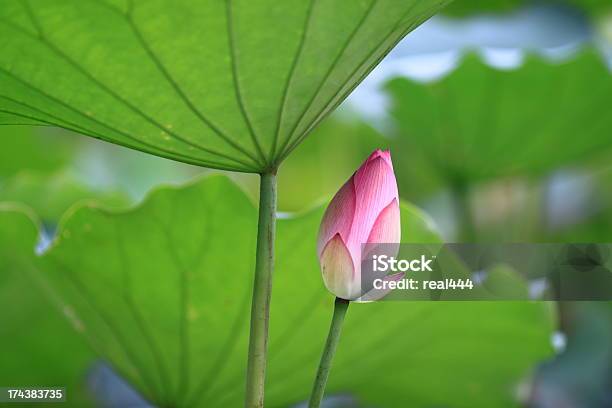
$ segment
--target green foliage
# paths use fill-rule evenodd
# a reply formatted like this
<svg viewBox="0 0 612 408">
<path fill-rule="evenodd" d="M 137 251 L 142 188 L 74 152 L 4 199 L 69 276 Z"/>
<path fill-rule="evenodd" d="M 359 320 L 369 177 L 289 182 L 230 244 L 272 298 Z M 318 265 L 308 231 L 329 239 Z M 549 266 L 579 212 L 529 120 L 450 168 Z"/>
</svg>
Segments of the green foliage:
<svg viewBox="0 0 612 408">
<path fill-rule="evenodd" d="M 563 165 L 574 163 L 612 148 L 609 130 L 612 126 L 612 117 L 608 113 L 612 100 L 612 77 L 600 57 L 593 52 L 585 52 L 573 60 L 559 64 L 547 62 L 538 57 L 529 56 L 522 67 L 508 71 L 491 68 L 484 64 L 474 55 L 467 56 L 455 71 L 437 82 L 422 84 L 399 78 L 389 82 L 388 87 L 393 99 L 392 112 L 399 129 L 398 145 L 395 150 L 404 160 L 398 164 L 398 172 L 409 180 L 419 180 L 419 175 L 433 172 L 441 183 L 458 185 L 516 175 L 526 176 L 541 174 Z"/>
<path fill-rule="evenodd" d="M 510 11 L 516 9 L 516 8 L 529 2 L 528 0 L 463 0 L 453 1 L 444 11 L 444 14 L 456 16 L 465 16 L 474 14 L 494 12 L 499 13 Z"/>
<path fill-rule="evenodd" d="M 1 126 L 0 131 L 0 180 L 10 177 L 25 169 L 40 172 L 47 172 L 61 168 L 69 159 L 74 150 L 74 142 L 71 137 L 55 135 L 43 134 L 41 129 L 28 126 Z M 0 117 L 0 123 L 5 123 L 4 119 Z"/>
<path fill-rule="evenodd" d="M 488 13 L 492 12 L 499 13 L 511 11 L 521 6 L 532 4 L 542 4 L 565 5 L 572 6 L 585 12 L 592 15 L 600 14 L 612 11 L 612 6 L 609 0 L 543 0 L 539 1 L 529 0 L 459 0 L 454 2 L 444 10 L 446 14 L 458 16 L 463 16 L 480 13 Z"/>
<path fill-rule="evenodd" d="M 389 141 L 383 137 L 375 130 L 363 122 L 351 120 L 347 121 L 332 117 L 323 123 L 313 132 L 312 137 L 307 139 L 283 164 L 278 176 L 279 190 L 279 208 L 283 211 L 298 211 L 310 206 L 324 197 L 331 197 L 373 151 L 378 148 L 383 149 L 389 147 Z"/>
<path fill-rule="evenodd" d="M 529 290 L 527 281 L 510 266 L 501 264 L 495 266 L 490 270 L 483 283 L 483 286 L 490 292 L 492 296 L 496 296 L 500 299 L 529 300 Z"/>
<path fill-rule="evenodd" d="M 422 83 L 403 78 L 391 79 L 386 88 L 392 100 L 391 113 L 397 126 L 381 133 L 357 118 L 332 117 L 316 129 L 313 134 L 283 165 L 279 174 L 279 204 L 282 211 L 303 209 L 320 198 L 333 194 L 374 148 L 389 148 L 392 152 L 401 197 L 415 201 L 422 200 L 428 194 L 443 188 L 466 188 L 473 184 L 514 176 L 533 177 L 545 175 L 561 167 L 587 164 L 597 158 L 606 162 L 612 150 L 612 141 L 608 130 L 612 123 L 607 107 L 612 103 L 612 77 L 598 54 L 588 51 L 577 55 L 574 59 L 561 63 L 553 63 L 532 55 L 527 58 L 525 65 L 515 70 L 501 70 L 489 67 L 474 55 L 468 55 L 455 72 L 434 83 Z"/>
<path fill-rule="evenodd" d="M 48 174 L 36 174 L 29 172 L 23 172 L 6 181 L 0 188 L 0 201 L 10 201 L 24 203 L 34 210 L 41 219 L 46 222 L 57 222 L 63 213 L 73 204 L 82 200 L 94 200 L 110 207 L 126 207 L 130 201 L 124 193 L 109 191 L 95 191 L 78 181 L 70 173 L 60 172 Z"/>
<path fill-rule="evenodd" d="M 49 386 L 66 387 L 67 400 L 66 405 L 72 407 L 81 407 L 92 404 L 82 387 L 87 366 L 95 357 L 65 318 L 73 318 L 73 310 L 67 307 L 63 308 L 53 300 L 53 294 L 37 274 L 33 253 L 38 231 L 33 217 L 26 209 L 14 205 L 0 204 L 0 346 L 3 352 L 0 374 L 0 382 L 3 386 L 14 387 Z M 78 327 L 77 319 L 72 321 Z"/>
<path fill-rule="evenodd" d="M 152 1 L 62 0 L 36 2 L 22 1 L 6 2 L 0 10 L 0 123 L 24 122 L 63 127 L 90 136 L 176 160 L 208 167 L 247 172 L 259 172 L 279 163 L 327 114 L 331 112 L 401 38 L 451 0 L 362 0 L 278 1 L 274 0 Z"/>
<path fill-rule="evenodd" d="M 612 168 L 610 165 L 612 157 L 608 155 L 604 157 L 602 161 L 596 161 L 592 163 L 587 168 L 591 177 L 589 181 L 592 185 L 594 192 L 593 196 L 589 198 L 589 204 L 593 206 L 579 216 L 581 216 L 578 220 L 556 228 L 549 228 L 543 238 L 550 242 L 592 242 L 607 243 L 612 242 Z"/>
<path fill-rule="evenodd" d="M 11 208 L 0 211 L 0 260 L 9 252 L 13 271 L 32 271 L 37 281 L 52 289 L 64 310 L 74 311 L 73 320 L 92 347 L 148 398 L 162 406 L 239 406 L 242 400 L 248 331 L 248 314 L 255 248 L 256 210 L 241 190 L 224 177 L 211 176 L 181 189 L 165 188 L 155 191 L 142 205 L 129 211 L 111 212 L 89 204 L 66 214 L 52 247 L 41 259 L 31 256 L 36 235 L 34 227 L 22 212 Z M 331 376 L 328 393 L 350 393 L 363 402 L 381 407 L 397 406 L 398 402 L 416 407 L 444 406 L 469 407 L 513 406 L 512 387 L 534 362 L 550 354 L 548 338 L 552 324 L 545 305 L 528 303 L 442 302 L 381 302 L 351 306 Z M 271 316 L 270 359 L 266 394 L 267 406 L 279 407 L 305 400 L 309 392 L 330 319 L 333 299 L 323 286 L 316 257 L 315 239 L 322 212 L 321 208 L 293 218 L 278 220 L 277 262 Z M 402 205 L 403 236 L 406 242 L 440 241 L 428 219 L 413 206 Z M 21 356 L 20 344 L 14 344 L 11 353 Z M 62 353 L 62 358 L 72 365 L 71 354 Z M 24 360 L 21 374 L 32 372 Z M 38 336 L 29 340 L 47 342 L 46 337 Z M 28 220 L 28 226 L 9 227 Z"/>
<path fill-rule="evenodd" d="M 567 3 L 579 9 L 583 10 L 587 13 L 596 16 L 611 12 L 612 10 L 612 4 L 607 0 L 566 0 Z"/>
</svg>

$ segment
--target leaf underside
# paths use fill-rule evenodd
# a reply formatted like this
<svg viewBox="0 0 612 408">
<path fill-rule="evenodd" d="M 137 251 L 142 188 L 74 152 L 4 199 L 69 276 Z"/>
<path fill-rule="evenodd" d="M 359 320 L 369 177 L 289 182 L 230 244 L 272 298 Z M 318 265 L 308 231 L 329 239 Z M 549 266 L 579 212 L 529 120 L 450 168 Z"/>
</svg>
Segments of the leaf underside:
<svg viewBox="0 0 612 408">
<path fill-rule="evenodd" d="M 432 15 L 451 0 L 213 0 L 209 1 L 181 0 L 114 1 L 108 0 L 21 0 L 3 3 L 0 13 L 0 124 L 20 123 L 59 126 L 87 135 L 168 158 L 207 167 L 246 172 L 261 172 L 280 163 L 328 113 L 336 107 L 402 37 Z"/>
<path fill-rule="evenodd" d="M 61 223 L 55 243 L 43 257 L 34 257 L 31 250 L 34 226 L 25 213 L 6 207 L 0 214 L 0 258 L 13 263 L 13 268 L 2 268 L 2 275 L 24 271 L 23 264 L 43 285 L 90 346 L 148 399 L 158 406 L 189 406 L 224 407 L 241 405 L 243 399 L 250 296 L 255 246 L 256 210 L 241 190 L 224 177 L 214 176 L 180 189 L 166 188 L 153 193 L 142 205 L 129 211 L 111 212 L 88 205 L 71 210 Z M 446 406 L 469 407 L 513 406 L 512 386 L 535 361 L 550 354 L 548 338 L 552 323 L 544 305 L 531 303 L 441 302 L 383 302 L 351 306 L 330 379 L 328 394 L 349 394 L 365 403 L 383 407 L 398 406 L 398 401 L 414 407 Z M 322 214 L 322 208 L 278 223 L 277 259 L 271 315 L 270 354 L 265 405 L 282 408 L 307 399 L 331 316 L 333 297 L 323 287 L 316 257 L 315 241 L 303 237 L 315 237 Z M 403 236 L 407 242 L 433 242 L 439 240 L 428 219 L 418 209 L 405 204 L 402 208 Z M 5 227 L 25 218 L 29 227 L 12 228 Z M 15 344 L 11 352 L 19 354 L 19 344 Z M 41 331 L 38 337 L 43 344 L 46 338 Z"/>
</svg>

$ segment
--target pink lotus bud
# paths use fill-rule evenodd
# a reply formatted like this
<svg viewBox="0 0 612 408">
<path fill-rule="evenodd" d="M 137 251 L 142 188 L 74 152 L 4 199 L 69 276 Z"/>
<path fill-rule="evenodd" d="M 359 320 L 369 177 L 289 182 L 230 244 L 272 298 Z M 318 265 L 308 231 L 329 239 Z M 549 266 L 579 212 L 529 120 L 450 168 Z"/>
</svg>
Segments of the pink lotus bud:
<svg viewBox="0 0 612 408">
<path fill-rule="evenodd" d="M 397 186 L 389 151 L 375 150 L 336 194 L 329 205 L 323 217 L 319 232 L 317 249 L 323 277 L 327 289 L 339 298 L 354 300 L 362 296 L 361 280 L 362 244 L 381 243 L 400 243 L 400 212 Z M 402 276 L 394 276 L 387 279 L 400 280 Z"/>
</svg>

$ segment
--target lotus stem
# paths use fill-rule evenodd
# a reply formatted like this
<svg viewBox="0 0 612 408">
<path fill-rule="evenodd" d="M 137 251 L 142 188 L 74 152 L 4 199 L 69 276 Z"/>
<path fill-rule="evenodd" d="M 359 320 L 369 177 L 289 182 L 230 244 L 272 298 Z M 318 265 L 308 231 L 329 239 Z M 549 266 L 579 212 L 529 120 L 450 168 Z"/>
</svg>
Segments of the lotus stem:
<svg viewBox="0 0 612 408">
<path fill-rule="evenodd" d="M 334 311 L 328 335 L 320 362 L 315 380 L 309 402 L 309 408 L 319 408 L 324 395 L 325 389 L 331 368 L 332 361 L 338 345 L 345 316 L 350 302 L 340 298 L 336 298 L 334 305 Z"/>
<path fill-rule="evenodd" d="M 273 273 L 277 191 L 275 170 L 261 175 L 260 184 L 258 231 L 257 239 L 256 260 L 251 311 L 250 332 L 247 371 L 245 403 L 245 408 L 263 408 L 268 341 L 269 315 Z"/>
</svg>

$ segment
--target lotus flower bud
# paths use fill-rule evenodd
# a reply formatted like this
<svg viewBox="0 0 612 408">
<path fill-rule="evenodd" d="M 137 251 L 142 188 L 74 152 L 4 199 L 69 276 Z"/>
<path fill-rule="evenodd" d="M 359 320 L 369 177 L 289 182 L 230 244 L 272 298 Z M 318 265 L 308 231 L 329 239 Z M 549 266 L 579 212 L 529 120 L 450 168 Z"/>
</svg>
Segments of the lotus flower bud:
<svg viewBox="0 0 612 408">
<path fill-rule="evenodd" d="M 399 243 L 401 234 L 399 201 L 396 180 L 389 151 L 375 150 L 336 194 L 330 203 L 323 217 L 319 232 L 317 250 L 324 282 L 328 290 L 338 297 L 349 300 L 355 300 L 363 296 L 361 285 L 362 244 L 383 243 Z M 389 276 L 384 279 L 399 279 L 404 275 L 400 276 Z"/>
</svg>

